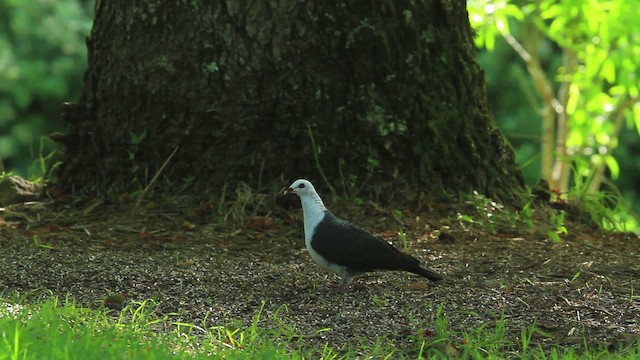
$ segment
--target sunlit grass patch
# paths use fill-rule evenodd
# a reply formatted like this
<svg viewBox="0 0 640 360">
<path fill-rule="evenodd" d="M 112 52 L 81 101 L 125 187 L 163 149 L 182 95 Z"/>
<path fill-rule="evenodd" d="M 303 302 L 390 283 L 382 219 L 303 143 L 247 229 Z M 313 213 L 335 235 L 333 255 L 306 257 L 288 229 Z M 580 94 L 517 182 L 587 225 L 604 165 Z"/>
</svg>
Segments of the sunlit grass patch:
<svg viewBox="0 0 640 360">
<path fill-rule="evenodd" d="M 351 359 L 360 358 L 383 359 L 447 359 L 451 358 L 486 359 L 520 358 L 525 359 L 634 359 L 640 357 L 640 343 L 623 347 L 590 345 L 587 338 L 580 344 L 543 346 L 544 342 L 556 340 L 532 324 L 529 328 L 513 329 L 511 323 L 504 316 L 498 317 L 488 316 L 486 325 L 460 332 L 451 330 L 449 316 L 439 307 L 433 319 L 427 320 L 412 319 L 412 334 L 379 334 L 376 339 L 361 339 L 336 347 L 322 341 L 305 341 L 331 336 L 331 329 L 320 329 L 317 334 L 301 334 L 294 323 L 286 319 L 287 307 L 283 305 L 267 316 L 264 301 L 250 324 L 214 324 L 206 318 L 196 325 L 172 320 L 173 314 L 158 316 L 157 303 L 151 300 L 130 303 L 120 312 L 107 309 L 90 309 L 78 306 L 72 301 L 49 297 L 42 301 L 30 302 L 23 299 L 0 299 L 0 360 L 37 359 L 247 359 Z"/>
<path fill-rule="evenodd" d="M 200 328 L 202 332 L 184 331 L 185 327 L 169 321 L 166 317 L 158 318 L 153 315 L 154 302 L 150 301 L 132 303 L 123 309 L 119 316 L 109 310 L 94 310 L 77 306 L 71 301 L 62 301 L 52 297 L 40 303 L 19 305 L 9 300 L 2 300 L 4 310 L 0 312 L 0 359 L 166 359 L 220 358 L 231 359 L 253 357 L 272 359 L 293 358 L 286 354 L 284 347 L 272 347 L 273 343 L 257 340 L 256 329 L 246 331 L 252 338 L 247 337 L 242 329 L 231 330 L 221 327 L 206 329 Z M 259 346 L 255 346 L 248 340 L 255 340 Z"/>
</svg>

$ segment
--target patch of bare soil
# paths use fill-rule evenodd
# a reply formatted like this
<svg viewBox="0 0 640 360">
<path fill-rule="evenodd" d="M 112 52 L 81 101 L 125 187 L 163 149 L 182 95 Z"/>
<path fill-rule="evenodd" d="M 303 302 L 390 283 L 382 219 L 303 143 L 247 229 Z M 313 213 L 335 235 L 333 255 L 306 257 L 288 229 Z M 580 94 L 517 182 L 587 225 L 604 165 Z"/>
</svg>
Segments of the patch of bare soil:
<svg viewBox="0 0 640 360">
<path fill-rule="evenodd" d="M 265 302 L 260 327 L 291 330 L 284 341 L 294 341 L 293 347 L 328 344 L 339 350 L 358 345 L 374 345 L 378 339 L 410 352 L 420 349 L 414 339 L 430 334 L 438 308 L 447 316 L 449 329 L 460 334 L 471 329 L 485 329 L 489 338 L 500 319 L 505 321 L 507 336 L 517 344 L 522 330 L 535 324 L 540 331 L 533 334 L 533 345 L 596 343 L 606 345 L 637 340 L 640 329 L 640 274 L 639 255 L 640 241 L 633 234 L 608 234 L 574 224 L 561 244 L 547 239 L 545 225 L 497 230 L 490 234 L 483 227 L 460 221 L 458 214 L 474 211 L 463 207 L 448 206 L 404 213 L 402 224 L 392 216 L 391 210 L 369 205 L 348 209 L 337 207 L 333 212 L 366 228 L 399 246 L 397 232 L 402 226 L 410 239 L 407 251 L 446 277 L 438 284 L 408 273 L 378 272 L 356 279 L 352 290 L 341 292 L 332 290 L 340 279 L 316 267 L 304 249 L 301 209 L 298 202 L 286 203 L 284 207 L 264 201 L 260 211 L 249 211 L 245 206 L 205 204 L 194 207 L 178 201 L 146 204 L 136 210 L 134 204 L 110 204 L 97 201 L 73 206 L 49 203 L 36 203 L 5 208 L 0 217 L 0 296 L 15 294 L 47 294 L 46 289 L 62 298 L 70 295 L 81 305 L 98 309 L 109 294 L 126 293 L 132 301 L 157 300 L 157 316 L 168 315 L 171 320 L 209 326 L 243 326 L 249 324 Z"/>
</svg>

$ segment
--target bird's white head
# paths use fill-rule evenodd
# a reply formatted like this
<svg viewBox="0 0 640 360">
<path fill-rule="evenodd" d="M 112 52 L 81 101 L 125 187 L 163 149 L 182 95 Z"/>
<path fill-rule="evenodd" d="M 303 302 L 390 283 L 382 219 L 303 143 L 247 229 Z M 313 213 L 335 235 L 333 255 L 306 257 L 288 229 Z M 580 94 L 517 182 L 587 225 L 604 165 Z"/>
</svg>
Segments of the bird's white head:
<svg viewBox="0 0 640 360">
<path fill-rule="evenodd" d="M 316 191 L 312 184 L 308 180 L 302 179 L 298 179 L 291 184 L 282 194 L 285 195 L 292 193 L 297 195 L 302 198 L 306 195 L 317 195 Z"/>
<path fill-rule="evenodd" d="M 304 215 L 304 221 L 305 243 L 308 249 L 310 249 L 311 240 L 316 228 L 324 217 L 327 210 L 312 184 L 308 180 L 302 179 L 298 179 L 291 184 L 283 193 L 285 195 L 293 193 L 297 195 L 300 198 Z"/>
</svg>

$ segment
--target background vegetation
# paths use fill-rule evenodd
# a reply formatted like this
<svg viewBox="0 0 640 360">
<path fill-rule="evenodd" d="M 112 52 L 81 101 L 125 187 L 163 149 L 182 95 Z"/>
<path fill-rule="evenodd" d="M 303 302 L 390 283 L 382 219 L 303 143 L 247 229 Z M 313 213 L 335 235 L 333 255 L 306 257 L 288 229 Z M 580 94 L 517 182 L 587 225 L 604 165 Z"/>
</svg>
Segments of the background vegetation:
<svg viewBox="0 0 640 360">
<path fill-rule="evenodd" d="M 71 0 L 36 0 L 32 1 L 0 0 L 0 156 L 6 169 L 18 174 L 34 178 L 42 176 L 42 169 L 35 159 L 51 155 L 56 145 L 44 136 L 60 128 L 60 104 L 65 101 L 72 101 L 78 98 L 82 84 L 82 76 L 86 66 L 86 49 L 84 40 L 91 28 L 93 1 Z"/>
<path fill-rule="evenodd" d="M 640 27 L 632 13 L 637 3 L 627 0 L 593 0 L 583 1 L 561 0 L 512 1 L 469 0 L 468 7 L 471 23 L 477 32 L 476 43 L 482 50 L 478 60 L 486 72 L 489 96 L 499 127 L 505 132 L 516 150 L 517 159 L 529 184 L 544 179 L 561 193 L 577 193 L 582 200 L 596 194 L 602 198 L 602 189 L 626 200 L 617 208 L 619 219 L 634 228 L 638 225 L 627 212 L 637 196 L 638 171 L 639 165 L 637 138 L 640 127 L 639 68 L 634 60 L 640 55 Z"/>
<path fill-rule="evenodd" d="M 541 178 L 547 179 L 553 188 L 565 193 L 578 185 L 584 194 L 592 194 L 598 190 L 619 191 L 629 207 L 637 196 L 640 146 L 637 141 L 640 118 L 638 99 L 638 68 L 635 61 L 640 55 L 640 25 L 634 19 L 634 0 L 596 0 L 582 1 L 560 0 L 512 1 L 468 0 L 468 6 L 471 22 L 476 30 L 480 64 L 485 69 L 490 103 L 499 126 L 507 135 L 515 149 L 518 161 L 528 182 L 533 185 Z M 43 135 L 60 130 L 59 111 L 61 102 L 75 100 L 79 96 L 86 62 L 85 36 L 90 32 L 93 7 L 92 0 L 36 0 L 32 1 L 0 0 L 0 156 L 7 170 L 34 179 L 43 176 L 43 158 L 50 167 L 55 160 L 55 145 Z"/>
</svg>

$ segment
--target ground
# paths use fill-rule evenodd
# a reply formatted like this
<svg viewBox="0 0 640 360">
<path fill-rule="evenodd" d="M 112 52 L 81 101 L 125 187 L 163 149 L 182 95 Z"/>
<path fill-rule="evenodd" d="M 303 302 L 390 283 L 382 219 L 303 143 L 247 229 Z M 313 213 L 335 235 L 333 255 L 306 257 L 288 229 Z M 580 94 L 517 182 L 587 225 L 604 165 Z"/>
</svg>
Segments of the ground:
<svg viewBox="0 0 640 360">
<path fill-rule="evenodd" d="M 2 210 L 0 224 L 0 296 L 25 295 L 71 297 L 81 305 L 98 309 L 109 295 L 123 293 L 132 301 L 156 300 L 156 314 L 178 321 L 209 326 L 246 326 L 265 303 L 259 326 L 291 330 L 286 341 L 295 341 L 295 346 L 310 347 L 326 343 L 340 351 L 352 346 L 373 346 L 380 339 L 410 353 L 419 350 L 414 339 L 437 331 L 436 315 L 446 316 L 449 330 L 457 333 L 458 339 L 478 337 L 493 335 L 503 319 L 507 336 L 517 344 L 524 328 L 537 327 L 531 342 L 536 345 L 589 343 L 615 347 L 617 343 L 637 341 L 640 330 L 640 298 L 634 291 L 640 287 L 639 240 L 634 234 L 604 233 L 586 225 L 567 223 L 562 243 L 549 240 L 548 232 L 559 230 L 558 224 L 544 225 L 552 209 L 540 209 L 534 225 L 514 215 L 505 215 L 501 221 L 493 220 L 509 212 L 496 206 L 478 212 L 478 203 L 390 206 L 382 207 L 373 203 L 346 206 L 325 201 L 336 215 L 357 223 L 422 260 L 429 267 L 446 276 L 442 282 L 432 282 L 410 273 L 376 272 L 356 279 L 348 291 L 336 291 L 339 278 L 316 267 L 304 249 L 301 210 L 296 196 L 284 201 L 275 196 L 255 196 L 250 200 L 220 203 L 172 200 L 143 200 L 140 205 L 125 196 L 114 203 L 100 200 L 80 202 L 61 199 L 10 206 Z M 407 242 L 403 244 L 397 233 L 405 230 Z"/>
</svg>

